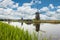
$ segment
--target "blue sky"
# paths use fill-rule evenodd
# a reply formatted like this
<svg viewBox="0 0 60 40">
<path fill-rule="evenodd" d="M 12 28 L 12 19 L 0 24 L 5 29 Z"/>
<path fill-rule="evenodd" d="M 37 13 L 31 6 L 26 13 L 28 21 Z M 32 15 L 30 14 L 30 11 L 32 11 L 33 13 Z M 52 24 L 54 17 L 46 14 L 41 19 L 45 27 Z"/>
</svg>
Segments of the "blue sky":
<svg viewBox="0 0 60 40">
<path fill-rule="evenodd" d="M 19 3 L 19 7 L 20 6 L 24 3 L 29 3 L 33 0 L 11 0 L 17 3 Z"/>
<path fill-rule="evenodd" d="M 20 19 L 22 17 L 26 19 L 33 19 L 35 16 L 35 12 L 37 12 L 37 9 L 40 13 L 40 19 L 47 20 L 60 20 L 60 0 L 0 0 L 0 18 L 5 18 L 16 19 Z M 37 7 L 38 5 L 38 9 Z"/>
<path fill-rule="evenodd" d="M 60 0 L 38 0 L 41 1 L 41 4 L 37 4 L 39 8 L 41 8 L 45 6 L 49 6 L 49 4 L 53 4 L 55 6 L 59 6 L 60 4 Z M 27 3 L 29 3 L 33 0 L 12 0 L 15 2 L 19 3 L 19 6 L 22 6 L 22 4 Z M 32 5 L 32 7 L 36 7 L 36 3 L 35 5 Z"/>
</svg>

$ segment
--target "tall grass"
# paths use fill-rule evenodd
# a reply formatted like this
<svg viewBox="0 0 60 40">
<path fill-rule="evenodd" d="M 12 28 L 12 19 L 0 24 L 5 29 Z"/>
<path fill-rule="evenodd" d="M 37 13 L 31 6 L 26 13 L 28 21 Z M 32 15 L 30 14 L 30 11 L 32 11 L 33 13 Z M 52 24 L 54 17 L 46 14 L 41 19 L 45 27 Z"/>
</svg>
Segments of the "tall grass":
<svg viewBox="0 0 60 40">
<path fill-rule="evenodd" d="M 38 38 L 36 34 L 35 33 L 31 34 L 27 31 L 23 31 L 25 30 L 17 27 L 15 27 L 6 23 L 4 23 L 0 22 L 0 40 L 38 40 Z M 40 39 L 42 40 L 49 40 L 46 38 L 47 37 Z"/>
<path fill-rule="evenodd" d="M 34 35 L 27 32 L 29 31 L 23 31 L 25 30 L 17 27 L 15 27 L 5 23 L 0 22 L 0 40 L 34 40 L 32 39 L 37 40 L 37 37 Z M 33 38 L 33 36 L 34 36 L 34 37 Z"/>
</svg>

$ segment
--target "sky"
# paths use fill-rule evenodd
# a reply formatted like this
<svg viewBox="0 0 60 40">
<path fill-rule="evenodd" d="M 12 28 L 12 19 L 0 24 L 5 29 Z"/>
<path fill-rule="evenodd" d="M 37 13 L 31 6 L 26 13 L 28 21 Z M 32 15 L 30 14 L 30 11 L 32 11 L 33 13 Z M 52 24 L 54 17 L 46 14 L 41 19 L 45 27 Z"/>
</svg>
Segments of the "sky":
<svg viewBox="0 0 60 40">
<path fill-rule="evenodd" d="M 23 17 L 25 19 L 34 19 L 35 17 L 35 13 L 38 11 L 40 14 L 40 19 L 43 20 L 60 20 L 60 0 L 0 0 L 0 19 L 21 19 Z"/>
</svg>

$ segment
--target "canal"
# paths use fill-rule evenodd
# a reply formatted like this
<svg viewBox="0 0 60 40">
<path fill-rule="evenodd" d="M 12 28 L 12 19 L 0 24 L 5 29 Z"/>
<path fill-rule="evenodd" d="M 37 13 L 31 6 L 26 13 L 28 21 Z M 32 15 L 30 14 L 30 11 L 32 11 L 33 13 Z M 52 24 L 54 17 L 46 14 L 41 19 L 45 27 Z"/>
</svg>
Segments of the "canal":
<svg viewBox="0 0 60 40">
<path fill-rule="evenodd" d="M 43 30 L 38 32 L 40 33 L 39 34 L 41 37 L 40 32 L 42 35 L 43 36 L 50 37 L 51 36 L 53 40 L 59 40 L 60 38 L 60 24 L 55 24 L 45 23 L 41 23 L 40 26 L 40 30 Z M 33 24 L 29 25 L 28 25 L 24 23 L 23 24 L 22 26 L 21 23 L 17 22 L 11 22 L 10 25 L 16 26 L 20 28 L 24 28 L 22 29 L 30 31 L 28 32 L 30 33 L 37 32 L 35 30 L 35 26 Z M 46 32 L 43 32 L 41 31 L 45 31 Z M 6 21 L 6 23 L 7 23 L 7 22 Z"/>
</svg>

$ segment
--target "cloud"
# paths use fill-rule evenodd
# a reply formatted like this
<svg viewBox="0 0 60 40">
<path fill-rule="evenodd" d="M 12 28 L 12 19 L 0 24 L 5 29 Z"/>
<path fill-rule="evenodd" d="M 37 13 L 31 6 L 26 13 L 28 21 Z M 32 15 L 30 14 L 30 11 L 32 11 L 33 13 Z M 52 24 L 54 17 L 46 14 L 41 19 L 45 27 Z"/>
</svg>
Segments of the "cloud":
<svg viewBox="0 0 60 40">
<path fill-rule="evenodd" d="M 58 16 L 54 10 L 54 12 L 50 11 L 49 11 L 44 14 L 40 14 L 40 19 L 45 20 L 58 20 L 57 16 Z"/>
<path fill-rule="evenodd" d="M 0 18 L 5 18 L 16 19 L 20 19 L 22 17 L 25 19 L 31 19 L 35 18 L 35 12 L 37 12 L 37 9 L 35 8 L 31 8 L 31 4 L 32 6 L 34 4 L 32 0 L 30 3 L 23 3 L 23 5 L 22 6 L 18 6 L 18 3 L 15 3 L 11 0 L 7 0 L 9 1 L 5 0 L 1 2 L 0 5 Z M 39 11 L 41 12 L 40 17 L 41 19 L 46 20 L 60 20 L 60 9 L 59 8 L 60 6 L 55 7 L 55 6 L 52 5 L 54 4 L 49 4 L 49 6 L 47 7 L 42 7 Z M 51 11 L 50 9 L 55 9 L 56 8 L 58 10 Z M 13 10 L 13 8 L 16 8 L 16 10 Z M 52 8 L 50 8 L 50 7 L 51 7 Z"/>
<path fill-rule="evenodd" d="M 23 17 L 28 19 L 35 18 L 30 16 L 35 16 L 32 14 L 36 14 L 34 13 L 38 10 L 30 7 L 32 6 L 28 5 L 24 5 L 27 3 L 23 4 L 23 6 L 22 7 L 18 7 L 17 10 L 18 11 L 21 13 L 22 13 Z"/>
<path fill-rule="evenodd" d="M 57 12 L 60 13 L 60 9 L 57 9 Z"/>
<path fill-rule="evenodd" d="M 58 6 L 56 7 L 60 9 L 60 6 Z"/>
<path fill-rule="evenodd" d="M 14 17 L 8 14 L 11 14 L 12 9 L 6 8 L 8 9 L 0 8 L 0 18 L 4 18 L 2 19 L 6 18 L 9 19 L 7 18 L 12 18 Z"/>
<path fill-rule="evenodd" d="M 47 7 L 44 7 L 40 9 L 40 12 L 45 12 L 40 15 L 41 17 L 40 18 L 44 20 L 60 20 L 60 9 L 59 9 L 56 7 L 57 10 L 51 11 L 50 9 L 53 8 L 54 9 L 56 8 L 51 6 L 51 8 L 49 8 L 50 6 Z M 51 4 L 50 4 L 51 5 Z"/>
<path fill-rule="evenodd" d="M 49 4 L 49 6 L 52 10 L 54 8 L 53 4 Z"/>
<path fill-rule="evenodd" d="M 0 14 L 2 14 L 4 9 L 2 8 L 0 8 Z"/>
<path fill-rule="evenodd" d="M 15 3 L 11 0 L 4 0 L 0 3 L 0 7 L 9 8 L 14 8 L 18 7 L 18 3 L 14 4 Z"/>
<path fill-rule="evenodd" d="M 42 20 L 46 20 L 46 18 L 48 18 L 46 15 L 40 14 L 40 19 Z"/>
<path fill-rule="evenodd" d="M 35 13 L 38 10 L 34 8 L 31 8 L 31 5 L 33 5 L 33 3 L 31 2 L 30 3 L 25 3 L 22 6 L 18 6 L 18 3 L 15 3 L 12 0 L 9 0 L 9 1 L 5 0 L 0 3 L 1 6 L 0 6 L 0 9 L 4 9 L 0 11 L 0 15 L 2 15 L 5 16 L 4 18 L 6 17 L 6 18 L 14 18 L 15 19 L 15 18 L 21 18 L 22 17 L 26 19 L 33 19 L 35 17 Z M 13 8 L 17 8 L 17 10 L 13 10 Z M 8 17 L 8 15 L 12 17 Z M 4 12 L 3 12 L 4 11 Z M 6 15 L 6 16 L 5 15 Z M 6 16 L 7 16 L 7 17 Z M 2 18 L 3 18 L 3 17 Z"/>
<path fill-rule="evenodd" d="M 5 0 L 4 1 L 0 3 L 1 7 L 0 8 L 0 15 L 2 15 L 0 18 L 5 18 L 16 19 L 20 19 L 22 17 L 26 19 L 29 19 L 34 18 L 34 15 L 33 15 L 36 11 L 36 9 L 31 8 L 31 5 L 33 4 L 29 3 L 25 3 L 21 6 L 18 6 L 18 3 L 13 4 L 15 3 L 14 2 L 10 0 L 9 1 Z M 17 8 L 17 10 L 13 10 L 13 8 Z M 31 16 L 32 16 L 32 17 L 31 18 Z"/>
<path fill-rule="evenodd" d="M 49 11 L 49 8 L 47 7 L 43 7 L 39 10 L 40 12 L 45 11 L 43 12 Z"/>
<path fill-rule="evenodd" d="M 43 20 L 60 20 L 60 8 L 59 8 L 60 6 L 53 6 L 53 4 L 49 4 L 49 6 L 46 7 L 43 7 L 39 10 L 41 14 L 40 14 L 40 19 L 43 19 Z M 54 9 L 54 10 L 53 9 Z M 53 10 L 53 11 L 52 10 Z"/>
<path fill-rule="evenodd" d="M 31 3 L 24 3 L 23 6 L 31 6 L 33 4 Z"/>
</svg>

